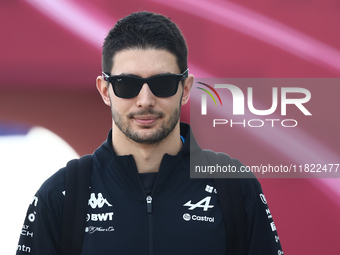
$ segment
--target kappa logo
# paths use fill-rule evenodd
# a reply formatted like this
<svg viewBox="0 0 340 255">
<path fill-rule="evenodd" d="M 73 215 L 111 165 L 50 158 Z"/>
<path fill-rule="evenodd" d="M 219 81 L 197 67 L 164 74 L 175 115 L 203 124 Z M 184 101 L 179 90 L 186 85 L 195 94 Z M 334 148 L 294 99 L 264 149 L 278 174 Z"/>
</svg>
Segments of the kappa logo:
<svg viewBox="0 0 340 255">
<path fill-rule="evenodd" d="M 211 197 L 212 196 L 208 196 L 206 197 L 195 204 L 192 204 L 191 201 L 193 200 L 190 200 L 182 206 L 186 206 L 189 207 L 188 210 L 194 210 L 196 208 L 203 208 L 203 211 L 207 211 L 209 208 L 213 208 L 214 206 L 215 205 L 210 205 Z"/>
<path fill-rule="evenodd" d="M 102 208 L 104 205 L 105 204 L 110 207 L 112 206 L 107 200 L 107 199 L 103 197 L 102 193 L 98 193 L 97 198 L 95 194 L 96 193 L 91 193 L 90 198 L 88 202 L 88 206 L 89 205 L 94 209 L 98 207 L 98 208 Z"/>
</svg>

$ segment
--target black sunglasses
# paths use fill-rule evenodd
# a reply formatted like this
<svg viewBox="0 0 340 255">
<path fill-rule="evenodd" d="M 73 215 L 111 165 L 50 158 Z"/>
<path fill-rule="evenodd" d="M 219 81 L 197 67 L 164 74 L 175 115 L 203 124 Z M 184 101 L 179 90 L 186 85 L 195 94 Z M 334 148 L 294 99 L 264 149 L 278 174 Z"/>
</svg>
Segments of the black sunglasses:
<svg viewBox="0 0 340 255">
<path fill-rule="evenodd" d="M 111 76 L 103 72 L 102 72 L 104 80 L 109 82 L 112 84 L 113 90 L 116 96 L 122 98 L 132 98 L 137 96 L 142 88 L 143 84 L 147 83 L 151 91 L 155 96 L 160 97 L 169 97 L 175 95 L 178 89 L 179 82 L 187 78 L 189 69 L 188 69 L 181 74 L 162 74 L 154 76 L 147 78 L 143 78 L 132 76 L 119 75 Z"/>
</svg>

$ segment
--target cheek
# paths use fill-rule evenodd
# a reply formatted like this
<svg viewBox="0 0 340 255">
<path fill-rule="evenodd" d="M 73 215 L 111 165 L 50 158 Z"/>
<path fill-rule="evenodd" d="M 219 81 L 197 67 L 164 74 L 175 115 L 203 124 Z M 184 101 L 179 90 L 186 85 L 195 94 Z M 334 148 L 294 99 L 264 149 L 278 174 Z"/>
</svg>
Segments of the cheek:
<svg viewBox="0 0 340 255">
<path fill-rule="evenodd" d="M 124 114 L 124 112 L 128 112 L 131 107 L 133 103 L 129 100 L 127 99 L 123 99 L 119 98 L 114 95 L 113 91 L 111 91 L 110 96 L 110 101 L 112 110 L 121 114 Z"/>
<path fill-rule="evenodd" d="M 181 99 L 179 95 L 178 98 L 176 94 L 176 98 L 173 98 L 173 99 L 166 102 L 162 105 L 162 110 L 171 114 L 175 110 L 179 108 L 180 106 L 181 108 Z"/>
<path fill-rule="evenodd" d="M 112 110 L 120 114 L 120 115 L 124 115 L 129 112 L 130 108 L 131 107 L 129 107 L 123 103 L 115 102 L 113 102 L 112 107 L 111 105 Z"/>
</svg>

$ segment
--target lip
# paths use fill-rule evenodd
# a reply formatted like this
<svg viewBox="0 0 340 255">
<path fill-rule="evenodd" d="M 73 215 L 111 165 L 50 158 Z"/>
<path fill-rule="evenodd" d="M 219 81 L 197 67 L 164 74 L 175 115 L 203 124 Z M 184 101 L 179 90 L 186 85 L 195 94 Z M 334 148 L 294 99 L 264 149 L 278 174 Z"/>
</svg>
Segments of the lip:
<svg viewBox="0 0 340 255">
<path fill-rule="evenodd" d="M 135 122 L 136 122 L 141 125 L 145 126 L 149 126 L 155 123 L 158 119 L 158 117 L 156 116 L 137 116 L 133 118 Z"/>
</svg>

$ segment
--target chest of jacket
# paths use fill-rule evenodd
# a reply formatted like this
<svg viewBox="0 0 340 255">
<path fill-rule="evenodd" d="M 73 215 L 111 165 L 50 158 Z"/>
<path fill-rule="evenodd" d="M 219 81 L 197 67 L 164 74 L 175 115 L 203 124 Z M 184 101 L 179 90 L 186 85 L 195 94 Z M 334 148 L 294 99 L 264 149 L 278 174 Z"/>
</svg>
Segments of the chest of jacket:
<svg viewBox="0 0 340 255">
<path fill-rule="evenodd" d="M 157 254 L 225 254 L 225 229 L 213 180 L 201 179 L 190 179 L 188 170 L 180 164 L 171 169 L 167 169 L 159 172 L 150 195 L 147 195 L 137 172 L 131 173 L 135 169 L 124 169 L 114 164 L 99 169 L 95 169 L 91 178 L 91 192 L 87 216 L 87 224 L 83 248 L 83 254 L 94 254 L 100 248 L 102 253 L 127 254 L 149 254 L 151 248 Z"/>
</svg>

